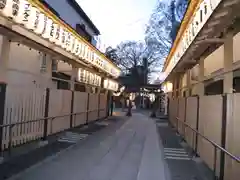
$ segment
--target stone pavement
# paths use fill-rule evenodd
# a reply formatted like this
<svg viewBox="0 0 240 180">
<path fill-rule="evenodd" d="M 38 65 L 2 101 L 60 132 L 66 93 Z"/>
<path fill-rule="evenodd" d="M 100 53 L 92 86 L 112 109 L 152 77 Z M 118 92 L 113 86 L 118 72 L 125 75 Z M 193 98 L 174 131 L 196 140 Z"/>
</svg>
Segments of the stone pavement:
<svg viewBox="0 0 240 180">
<path fill-rule="evenodd" d="M 200 159 L 195 157 L 195 155 L 192 150 L 178 134 L 176 134 L 176 130 L 171 127 L 168 123 L 168 119 L 159 119 L 155 121 L 157 122 L 156 123 L 159 134 L 162 146 L 164 150 L 164 156 L 168 165 L 171 176 L 171 180 L 212 180 L 213 178 L 213 173 Z"/>
<path fill-rule="evenodd" d="M 134 113 L 132 117 L 127 120 L 128 121 L 110 135 L 100 133 L 97 135 L 90 136 L 85 143 L 78 143 L 71 148 L 57 156 L 43 162 L 10 179 L 25 180 L 102 180 L 169 180 L 169 172 L 164 160 L 163 153 L 155 124 L 153 120 L 148 118 L 147 116 L 140 113 Z"/>
<path fill-rule="evenodd" d="M 83 144 L 87 142 L 91 142 L 93 138 L 99 141 L 100 141 L 113 134 L 118 129 L 126 122 L 127 118 L 118 113 L 115 116 L 86 125 L 67 130 L 48 137 L 47 140 L 47 144 L 40 141 L 34 141 L 12 149 L 11 154 L 8 153 L 8 151 L 5 152 L 3 161 L 0 164 L 0 180 L 5 180 L 15 175 L 24 171 L 30 167 L 34 166 L 39 163 L 41 163 L 46 159 L 53 157 L 69 148 L 70 148 L 76 144 Z"/>
</svg>

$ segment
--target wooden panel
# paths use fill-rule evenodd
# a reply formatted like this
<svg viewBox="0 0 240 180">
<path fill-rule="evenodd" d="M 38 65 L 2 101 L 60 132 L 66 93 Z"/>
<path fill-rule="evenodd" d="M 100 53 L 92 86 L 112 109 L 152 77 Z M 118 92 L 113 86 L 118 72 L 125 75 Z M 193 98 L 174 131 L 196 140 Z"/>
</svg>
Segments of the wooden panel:
<svg viewBox="0 0 240 180">
<path fill-rule="evenodd" d="M 231 153 L 239 157 L 240 155 L 240 130 L 239 132 L 240 123 L 239 119 L 240 115 L 240 110 L 239 112 L 240 104 L 240 93 L 235 93 L 237 94 L 228 94 L 228 103 L 227 101 L 228 108 L 226 134 L 226 149 Z M 240 164 L 236 162 L 227 156 L 226 155 L 225 172 L 225 180 L 238 180 L 240 176 Z"/>
<path fill-rule="evenodd" d="M 220 145 L 221 145 L 221 137 L 222 115 L 222 96 L 220 95 L 215 95 L 213 96 L 204 96 L 200 97 L 199 106 L 200 107 L 199 112 L 199 132 L 204 135 L 211 140 Z M 214 147 L 208 142 L 200 137 L 198 137 L 198 152 L 200 156 L 206 163 L 211 169 L 213 169 L 214 159 Z M 217 175 L 219 175 L 219 166 L 220 154 L 218 151 L 217 158 Z"/>
<path fill-rule="evenodd" d="M 73 123 L 73 127 L 75 127 L 86 123 L 86 119 L 87 103 L 87 99 L 88 93 L 84 92 L 75 92 L 74 97 L 74 107 L 73 112 L 76 113 L 80 113 L 82 114 L 78 114 L 74 116 Z"/>
<path fill-rule="evenodd" d="M 174 127 L 177 127 L 177 123 L 176 118 L 178 116 L 177 112 L 178 114 L 178 99 L 170 99 L 169 104 L 169 112 L 170 110 L 169 114 L 169 116 L 170 114 L 169 119 L 171 123 Z"/>
<path fill-rule="evenodd" d="M 100 117 L 98 118 L 102 118 L 106 117 L 107 107 L 107 95 L 105 94 L 100 94 Z"/>
<path fill-rule="evenodd" d="M 46 90 L 43 88 L 32 87 L 28 86 L 29 87 L 22 86 L 8 85 L 6 91 L 6 100 L 5 109 L 4 124 L 8 124 L 26 122 L 44 118 L 45 96 Z M 12 146 L 14 146 L 38 139 L 43 136 L 43 120 L 36 122 L 32 122 L 20 125 L 16 125 L 12 128 L 12 132 L 10 135 L 10 131 L 9 127 L 3 128 L 3 137 L 2 148 L 4 149 L 8 148 L 9 138 L 11 134 L 12 138 Z"/>
<path fill-rule="evenodd" d="M 204 75 L 207 76 L 211 75 L 211 73 L 212 73 L 222 68 L 223 68 L 223 64 L 224 60 L 223 61 L 224 55 L 224 47 L 223 45 L 221 46 L 208 56 L 204 61 Z"/>
<path fill-rule="evenodd" d="M 239 49 L 240 43 L 240 32 L 238 33 L 234 36 L 233 43 L 233 61 L 234 63 L 240 60 L 240 53 Z"/>
<path fill-rule="evenodd" d="M 49 116 L 51 117 L 67 115 L 69 116 L 61 117 L 52 119 L 54 120 L 49 120 L 48 127 L 48 134 L 53 134 L 64 130 L 70 128 L 70 117 L 68 114 L 71 114 L 71 104 L 72 92 L 67 90 L 59 90 L 52 89 L 50 90 L 49 109 Z"/>
<path fill-rule="evenodd" d="M 186 98 L 182 98 L 184 97 L 180 98 L 179 97 L 178 107 L 179 105 L 178 116 L 180 122 L 178 122 L 178 131 L 180 134 L 184 136 L 185 134 L 185 127 L 183 123 L 181 122 L 185 122 L 185 112 Z"/>
<path fill-rule="evenodd" d="M 98 119 L 98 94 L 90 94 L 89 97 L 89 111 L 90 111 L 88 116 L 89 120 L 89 122 L 93 121 Z"/>
<path fill-rule="evenodd" d="M 197 127 L 197 110 L 198 98 L 196 97 L 189 97 L 187 98 L 187 102 L 186 119 L 186 123 L 191 127 L 194 129 L 198 128 Z M 186 127 L 185 133 L 186 131 L 186 140 L 188 144 L 191 148 L 195 148 L 195 139 L 196 135 L 191 129 L 187 128 Z"/>
</svg>

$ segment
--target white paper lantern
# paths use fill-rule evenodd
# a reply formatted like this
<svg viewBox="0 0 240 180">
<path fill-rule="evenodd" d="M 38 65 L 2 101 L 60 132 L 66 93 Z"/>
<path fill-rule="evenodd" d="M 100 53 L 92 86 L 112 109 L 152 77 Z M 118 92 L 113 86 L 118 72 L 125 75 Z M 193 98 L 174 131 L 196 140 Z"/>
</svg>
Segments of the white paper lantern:
<svg viewBox="0 0 240 180">
<path fill-rule="evenodd" d="M 73 34 L 71 41 L 71 48 L 70 52 L 73 54 L 76 54 L 74 52 L 77 39 L 76 39 L 74 35 Z"/>
<path fill-rule="evenodd" d="M 87 57 L 89 62 L 92 63 L 92 59 L 91 61 L 92 57 L 92 52 L 91 54 L 92 51 L 89 47 L 88 49 L 88 56 Z"/>
<path fill-rule="evenodd" d="M 31 4 L 26 1 L 26 3 L 24 5 L 23 10 L 23 14 L 21 22 L 22 20 L 22 24 L 26 25 L 27 24 L 28 24 L 31 12 Z"/>
<path fill-rule="evenodd" d="M 95 66 L 97 63 L 97 59 L 98 57 L 96 53 L 93 53 L 93 61 L 92 62 Z"/>
<path fill-rule="evenodd" d="M 57 24 L 53 23 L 52 23 L 51 27 L 49 40 L 52 42 L 55 42 L 57 31 Z"/>
<path fill-rule="evenodd" d="M 53 25 L 53 23 L 52 19 L 47 17 L 46 21 L 46 25 L 44 30 L 42 34 L 42 37 L 46 39 L 49 39 L 50 37 L 51 30 Z"/>
<path fill-rule="evenodd" d="M 74 54 L 75 54 L 75 48 L 77 40 L 74 36 L 72 36 L 72 40 L 71 53 Z"/>
<path fill-rule="evenodd" d="M 210 3 L 209 0 L 208 1 L 209 3 L 212 11 L 214 11 L 221 1 L 222 0 L 210 0 Z M 204 0 L 206 1 L 208 0 Z"/>
<path fill-rule="evenodd" d="M 89 84 L 92 84 L 92 74 L 93 73 L 89 72 Z"/>
<path fill-rule="evenodd" d="M 0 0 L 0 11 L 2 15 L 6 17 L 10 17 L 12 14 L 12 7 L 13 1 L 11 0 Z"/>
<path fill-rule="evenodd" d="M 85 45 L 83 45 L 83 51 L 82 58 L 86 61 L 87 50 L 87 46 Z"/>
<path fill-rule="evenodd" d="M 99 75 L 98 80 L 98 85 L 101 86 L 102 79 Z"/>
<path fill-rule="evenodd" d="M 79 40 L 78 42 L 78 48 L 76 52 L 76 56 L 80 57 L 81 52 L 82 44 Z"/>
<path fill-rule="evenodd" d="M 67 32 L 66 46 L 66 50 L 70 52 L 72 49 L 72 43 L 73 37 L 71 33 L 69 32 Z"/>
<path fill-rule="evenodd" d="M 94 56 L 95 52 L 92 50 L 91 49 L 90 57 L 91 63 L 94 64 Z"/>
<path fill-rule="evenodd" d="M 97 67 L 100 67 L 100 57 L 97 57 L 96 64 Z"/>
<path fill-rule="evenodd" d="M 60 45 L 59 41 L 60 43 L 60 25 L 58 24 L 53 24 L 55 31 L 56 31 L 55 36 L 53 40 L 54 43 L 58 45 Z"/>
<path fill-rule="evenodd" d="M 89 79 L 88 72 L 89 71 L 85 71 L 85 82 L 89 83 L 88 82 L 88 77 Z"/>
<path fill-rule="evenodd" d="M 61 46 L 64 50 L 66 47 L 67 35 L 67 31 L 66 33 L 65 29 L 62 29 L 61 40 Z"/>
<path fill-rule="evenodd" d="M 25 3 L 28 3 L 24 0 L 15 2 L 17 4 L 13 5 L 15 7 L 12 7 L 12 18 L 14 22 L 18 23 L 22 23 L 24 13 L 24 9 Z"/>
<path fill-rule="evenodd" d="M 75 40 L 74 53 L 77 57 L 78 56 L 80 52 L 80 43 L 77 39 Z"/>
<path fill-rule="evenodd" d="M 86 70 L 83 70 L 83 82 L 86 82 Z"/>
<path fill-rule="evenodd" d="M 79 78 L 77 79 L 81 82 L 83 82 L 83 69 L 81 68 L 79 68 L 78 75 Z"/>
<path fill-rule="evenodd" d="M 24 4 L 24 0 L 23 1 L 17 0 L 13 0 L 12 3 L 12 12 L 10 16 L 15 22 L 18 22 L 17 19 L 20 15 L 21 14 L 23 15 L 24 6 L 23 2 Z"/>
<path fill-rule="evenodd" d="M 82 43 L 81 50 L 80 57 L 85 60 L 84 57 L 85 59 L 86 48 L 87 47 L 83 44 Z"/>
<path fill-rule="evenodd" d="M 92 77 L 93 75 L 90 71 L 89 73 L 89 83 L 92 84 L 92 79 L 93 81 Z"/>
<path fill-rule="evenodd" d="M 36 13 L 36 19 L 34 27 L 34 32 L 38 34 L 42 34 L 45 28 L 46 22 L 45 20 L 46 18 L 45 14 L 42 13 L 38 11 Z"/>
<path fill-rule="evenodd" d="M 67 30 L 65 33 L 66 33 L 66 36 L 65 47 L 67 51 L 69 49 L 70 41 L 70 34 Z"/>
<path fill-rule="evenodd" d="M 108 87 L 108 80 L 106 78 L 104 81 L 104 88 L 107 89 Z"/>
<path fill-rule="evenodd" d="M 56 42 L 55 43 L 60 46 L 61 46 L 62 42 L 62 35 L 64 31 L 64 30 L 59 24 L 58 30 L 57 28 L 56 38 Z"/>
<path fill-rule="evenodd" d="M 85 47 L 85 53 L 84 58 L 88 63 L 89 61 L 89 57 L 88 59 L 89 53 L 89 49 L 86 45 Z"/>
<path fill-rule="evenodd" d="M 26 4 L 25 6 L 24 15 L 25 17 L 23 21 L 24 26 L 28 29 L 32 30 L 34 29 L 34 25 L 37 18 L 37 10 L 38 12 L 37 8 L 34 7 L 30 5 L 30 6 Z"/>
<path fill-rule="evenodd" d="M 107 68 L 107 62 L 105 61 L 103 61 L 103 68 L 106 72 Z"/>
<path fill-rule="evenodd" d="M 93 59 L 92 56 L 93 53 L 91 49 L 89 49 L 89 56 L 88 54 L 89 62 L 92 63 L 93 62 L 92 59 Z"/>
<path fill-rule="evenodd" d="M 83 59 L 84 59 L 85 53 L 85 45 L 83 44 L 81 44 L 79 57 Z"/>
<path fill-rule="evenodd" d="M 96 76 L 97 75 L 93 74 L 93 85 L 96 85 Z"/>
</svg>

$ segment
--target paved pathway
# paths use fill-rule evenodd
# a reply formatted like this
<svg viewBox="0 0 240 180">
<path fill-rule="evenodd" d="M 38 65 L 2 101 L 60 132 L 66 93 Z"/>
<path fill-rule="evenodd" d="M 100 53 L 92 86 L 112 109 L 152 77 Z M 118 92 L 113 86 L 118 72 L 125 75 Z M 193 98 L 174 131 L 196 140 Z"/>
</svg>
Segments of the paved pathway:
<svg viewBox="0 0 240 180">
<path fill-rule="evenodd" d="M 160 147 L 157 131 L 154 121 L 150 119 L 145 115 L 138 113 L 134 113 L 133 117 L 131 118 L 112 135 L 101 139 L 101 135 L 94 137 L 83 144 L 79 143 L 72 148 L 56 157 L 39 165 L 34 168 L 32 168 L 18 176 L 14 177 L 14 179 L 21 180 L 94 180 L 168 180 L 168 170 L 165 165 L 163 154 L 163 148 Z"/>
</svg>

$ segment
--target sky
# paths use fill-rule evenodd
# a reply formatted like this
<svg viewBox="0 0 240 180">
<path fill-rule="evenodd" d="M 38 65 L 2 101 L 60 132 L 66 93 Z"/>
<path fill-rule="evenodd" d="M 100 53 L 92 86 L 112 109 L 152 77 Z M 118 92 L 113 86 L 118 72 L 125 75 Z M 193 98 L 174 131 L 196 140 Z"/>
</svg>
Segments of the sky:
<svg viewBox="0 0 240 180">
<path fill-rule="evenodd" d="M 101 35 L 101 40 L 105 45 L 106 47 L 110 46 L 114 47 L 123 41 L 132 40 L 140 41 L 144 39 L 144 34 L 146 25 L 158 1 L 159 0 L 76 0 L 85 12 L 100 31 Z M 162 79 L 161 67 L 159 67 L 159 73 L 152 73 L 150 78 L 151 82 L 152 82 L 159 78 Z"/>
<path fill-rule="evenodd" d="M 123 41 L 130 40 L 143 40 L 144 38 L 145 25 L 146 25 L 151 14 L 158 0 L 76 0 L 82 8 L 101 32 L 101 39 L 104 44 L 106 44 L 106 47 L 110 46 L 114 47 L 118 44 Z"/>
</svg>

